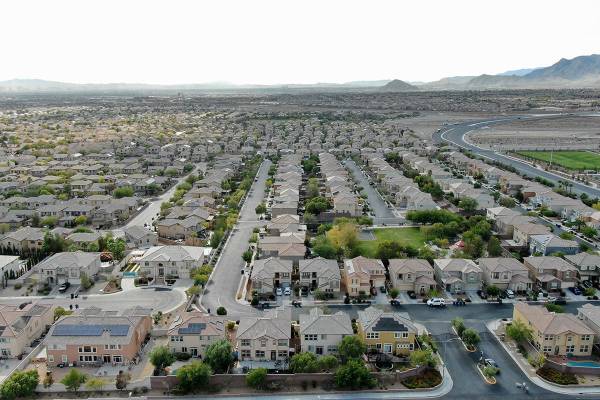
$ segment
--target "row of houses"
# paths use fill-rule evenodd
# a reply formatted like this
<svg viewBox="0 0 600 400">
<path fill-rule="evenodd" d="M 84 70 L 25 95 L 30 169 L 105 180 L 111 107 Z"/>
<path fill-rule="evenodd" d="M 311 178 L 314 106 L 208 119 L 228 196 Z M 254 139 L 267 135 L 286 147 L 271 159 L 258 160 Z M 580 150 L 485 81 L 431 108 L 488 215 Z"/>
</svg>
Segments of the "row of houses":
<svg viewBox="0 0 600 400">
<path fill-rule="evenodd" d="M 348 174 L 348 172 L 332 153 L 319 153 L 319 161 L 320 171 L 325 189 L 325 196 L 333 205 L 332 211 L 338 216 L 358 217 L 362 215 L 363 211 L 362 203 L 352 187 L 352 179 Z"/>
</svg>

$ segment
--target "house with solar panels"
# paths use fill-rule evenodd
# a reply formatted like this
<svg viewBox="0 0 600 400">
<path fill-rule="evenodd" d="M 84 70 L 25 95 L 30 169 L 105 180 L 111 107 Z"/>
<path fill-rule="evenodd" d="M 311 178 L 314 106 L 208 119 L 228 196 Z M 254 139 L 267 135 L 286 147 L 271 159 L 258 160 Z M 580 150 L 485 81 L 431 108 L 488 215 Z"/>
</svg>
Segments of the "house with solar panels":
<svg viewBox="0 0 600 400">
<path fill-rule="evenodd" d="M 203 358 L 207 347 L 216 342 L 226 338 L 226 321 L 223 317 L 212 316 L 195 311 L 181 315 L 181 319 L 172 326 L 168 332 L 169 343 L 168 345 L 170 350 L 175 353 L 185 353 L 189 354 L 193 357 Z"/>
<path fill-rule="evenodd" d="M 358 334 L 365 343 L 368 349 L 377 351 L 384 354 L 407 355 L 414 350 L 415 342 L 418 331 L 416 327 L 410 319 L 407 313 L 388 312 L 372 307 L 366 309 L 358 312 Z"/>
<path fill-rule="evenodd" d="M 152 321 L 149 315 L 140 315 L 136 313 L 118 316 L 111 313 L 100 313 L 96 315 L 88 315 L 83 314 L 66 316 L 57 321 L 50 330 L 45 340 L 47 355 L 47 363 L 51 366 L 74 366 L 81 365 L 98 366 L 103 364 L 122 365 L 127 365 L 138 358 L 140 350 L 152 328 Z"/>
</svg>

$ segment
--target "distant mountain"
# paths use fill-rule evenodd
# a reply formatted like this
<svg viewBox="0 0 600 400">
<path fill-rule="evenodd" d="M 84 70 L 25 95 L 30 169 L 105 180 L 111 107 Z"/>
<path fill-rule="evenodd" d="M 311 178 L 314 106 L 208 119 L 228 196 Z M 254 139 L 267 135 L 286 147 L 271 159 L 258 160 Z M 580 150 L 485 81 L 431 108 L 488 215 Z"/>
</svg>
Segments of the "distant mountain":
<svg viewBox="0 0 600 400">
<path fill-rule="evenodd" d="M 443 78 L 437 81 L 429 82 L 419 86 L 420 90 L 462 90 L 467 83 L 475 77 L 472 76 L 457 76 L 451 77 Z"/>
<path fill-rule="evenodd" d="M 578 80 L 594 77 L 600 78 L 600 54 L 595 54 L 593 55 L 576 57 L 570 60 L 565 59 L 563 58 L 551 66 L 537 69 L 525 75 L 525 78 L 530 79 L 555 79 Z"/>
<path fill-rule="evenodd" d="M 524 69 L 510 70 L 496 75 L 503 76 L 523 76 L 528 74 L 535 70 L 540 69 L 538 68 L 526 68 Z"/>
<path fill-rule="evenodd" d="M 398 79 L 394 79 L 378 89 L 381 91 L 395 92 L 416 91 L 420 90 L 419 87 L 410 84 Z"/>
</svg>

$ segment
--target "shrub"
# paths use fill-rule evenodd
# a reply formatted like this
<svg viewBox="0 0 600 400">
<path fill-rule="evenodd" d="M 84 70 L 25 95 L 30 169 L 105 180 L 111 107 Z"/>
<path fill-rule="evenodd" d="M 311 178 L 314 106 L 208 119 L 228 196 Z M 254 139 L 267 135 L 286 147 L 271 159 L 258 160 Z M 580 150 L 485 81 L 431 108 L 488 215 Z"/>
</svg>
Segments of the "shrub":
<svg viewBox="0 0 600 400">
<path fill-rule="evenodd" d="M 9 376 L 0 387 L 0 398 L 8 400 L 12 400 L 18 397 L 29 397 L 33 395 L 39 382 L 38 370 L 31 370 L 29 371 L 16 371 Z"/>
<path fill-rule="evenodd" d="M 225 307 L 221 306 L 217 308 L 217 315 L 222 316 L 227 315 L 227 311 Z"/>
<path fill-rule="evenodd" d="M 174 355 L 177 361 L 186 361 L 190 359 L 191 357 L 192 356 L 188 353 L 184 352 L 175 352 Z"/>
<path fill-rule="evenodd" d="M 441 376 L 437 370 L 433 369 L 427 369 L 421 374 L 416 376 L 410 377 L 400 382 L 409 389 L 426 388 L 431 388 L 439 385 L 442 380 Z"/>
<path fill-rule="evenodd" d="M 577 378 L 574 374 L 568 373 L 564 373 L 554 369 L 547 367 L 543 367 L 537 370 L 537 374 L 543 378 L 551 382 L 562 385 L 573 385 L 578 384 Z"/>
<path fill-rule="evenodd" d="M 478 332 L 472 328 L 468 328 L 463 331 L 463 333 L 461 337 L 467 348 L 472 349 L 476 348 L 477 345 L 480 341 L 480 337 Z"/>
<path fill-rule="evenodd" d="M 264 388 L 265 383 L 267 375 L 267 368 L 258 368 L 252 370 L 247 374 L 246 379 L 246 384 L 251 387 L 256 389 L 260 389 Z"/>
<path fill-rule="evenodd" d="M 208 385 L 210 376 L 212 372 L 209 366 L 201 362 L 196 361 L 178 369 L 176 374 L 179 382 L 178 385 L 178 389 L 183 393 L 193 392 L 195 390 L 204 388 Z"/>
<path fill-rule="evenodd" d="M 320 369 L 324 371 L 331 371 L 335 369 L 338 365 L 339 363 L 337 357 L 336 357 L 332 355 L 326 355 L 321 357 L 320 357 L 318 361 L 319 363 Z"/>
<path fill-rule="evenodd" d="M 456 331 L 458 336 L 461 338 L 466 328 L 464 324 L 464 320 L 459 317 L 455 317 L 451 322 L 452 325 Z"/>
<path fill-rule="evenodd" d="M 437 365 L 438 360 L 433 354 L 432 350 L 428 349 L 426 350 L 415 350 L 410 353 L 410 361 L 412 366 L 427 366 L 433 368 Z"/>
<path fill-rule="evenodd" d="M 370 388 L 376 385 L 376 380 L 372 377 L 370 372 L 361 360 L 356 359 L 352 359 L 337 369 L 335 373 L 335 382 L 338 387 L 355 390 L 363 388 Z"/>
</svg>

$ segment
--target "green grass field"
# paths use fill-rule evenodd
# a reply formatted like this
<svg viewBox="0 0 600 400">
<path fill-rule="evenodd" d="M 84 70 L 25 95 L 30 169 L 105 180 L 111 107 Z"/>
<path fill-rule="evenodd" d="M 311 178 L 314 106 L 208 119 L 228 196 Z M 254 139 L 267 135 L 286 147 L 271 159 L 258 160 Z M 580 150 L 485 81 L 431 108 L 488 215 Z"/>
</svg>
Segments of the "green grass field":
<svg viewBox="0 0 600 400">
<path fill-rule="evenodd" d="M 408 228 L 386 228 L 374 229 L 373 233 L 376 239 L 374 240 L 364 240 L 359 242 L 358 247 L 362 256 L 374 258 L 376 254 L 378 243 L 385 240 L 398 241 L 405 245 L 410 245 L 416 248 L 421 248 L 425 242 L 425 236 L 421 233 L 419 228 L 410 227 Z"/>
<path fill-rule="evenodd" d="M 583 151 L 556 151 L 552 153 L 548 151 L 519 151 L 517 154 L 549 163 L 552 157 L 552 163 L 559 165 L 570 170 L 596 170 L 600 169 L 600 154 Z"/>
</svg>

